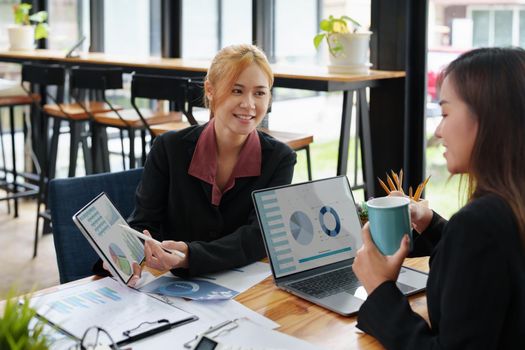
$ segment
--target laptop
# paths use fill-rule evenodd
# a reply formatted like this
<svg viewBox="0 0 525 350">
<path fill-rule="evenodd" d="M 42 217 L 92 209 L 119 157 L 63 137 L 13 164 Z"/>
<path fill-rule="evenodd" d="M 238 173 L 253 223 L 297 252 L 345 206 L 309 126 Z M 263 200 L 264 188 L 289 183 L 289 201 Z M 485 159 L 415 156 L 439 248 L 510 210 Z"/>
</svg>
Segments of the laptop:
<svg viewBox="0 0 525 350">
<path fill-rule="evenodd" d="M 275 282 L 278 287 L 291 293 L 342 315 L 354 315 L 366 299 L 367 293 L 353 272 L 351 267 L 357 251 L 362 244 L 361 227 L 351 189 L 346 175 L 330 178 L 254 191 L 252 196 Z M 407 267 L 402 267 L 397 283 L 400 290 L 407 296 L 424 290 L 427 282 L 427 274 Z"/>
</svg>

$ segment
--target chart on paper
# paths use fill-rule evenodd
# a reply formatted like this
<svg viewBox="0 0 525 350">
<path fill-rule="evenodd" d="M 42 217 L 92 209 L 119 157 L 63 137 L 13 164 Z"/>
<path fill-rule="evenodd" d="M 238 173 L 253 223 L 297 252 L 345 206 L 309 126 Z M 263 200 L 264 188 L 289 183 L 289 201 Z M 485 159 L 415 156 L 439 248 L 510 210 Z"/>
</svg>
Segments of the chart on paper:
<svg viewBox="0 0 525 350">
<path fill-rule="evenodd" d="M 75 336 L 80 338 L 88 327 L 96 325 L 107 330 L 117 342 L 122 337 L 122 332 L 135 327 L 144 320 L 150 320 L 167 319 L 171 322 L 191 317 L 188 313 L 161 302 L 145 294 L 120 284 L 108 277 L 100 280 L 63 289 L 32 299 L 32 304 L 37 310 L 38 314 L 55 324 L 60 326 Z"/>
</svg>

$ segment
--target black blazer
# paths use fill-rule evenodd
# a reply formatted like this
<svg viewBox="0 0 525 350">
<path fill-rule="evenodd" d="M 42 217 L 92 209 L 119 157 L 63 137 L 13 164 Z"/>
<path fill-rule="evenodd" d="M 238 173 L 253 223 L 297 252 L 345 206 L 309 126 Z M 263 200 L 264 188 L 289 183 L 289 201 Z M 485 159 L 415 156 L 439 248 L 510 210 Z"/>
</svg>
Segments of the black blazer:
<svg viewBox="0 0 525 350">
<path fill-rule="evenodd" d="M 183 130 L 166 133 L 156 138 L 145 164 L 142 180 L 136 191 L 136 207 L 129 220 L 130 225 L 139 230 L 148 229 L 157 240 L 175 240 L 187 242 L 189 249 L 189 270 L 179 269 L 172 271 L 180 275 L 193 275 L 212 272 L 245 265 L 263 258 L 266 254 L 251 196 L 253 190 L 291 183 L 296 157 L 295 152 L 286 145 L 259 131 L 262 155 L 261 175 L 257 177 L 237 178 L 233 188 L 223 194 L 219 207 L 211 204 L 211 185 L 189 175 L 188 170 L 199 136 L 205 126 L 193 126 Z"/>
<path fill-rule="evenodd" d="M 358 327 L 376 338 L 388 349 L 525 349 L 525 251 L 513 213 L 505 201 L 494 195 L 486 195 L 471 202 L 452 217 L 448 223 L 435 213 L 428 229 L 415 239 L 415 254 L 431 254 L 427 293 L 428 311 L 431 327 L 422 318 L 411 310 L 406 297 L 401 294 L 393 281 L 385 282 L 372 292 L 359 311 Z"/>
</svg>

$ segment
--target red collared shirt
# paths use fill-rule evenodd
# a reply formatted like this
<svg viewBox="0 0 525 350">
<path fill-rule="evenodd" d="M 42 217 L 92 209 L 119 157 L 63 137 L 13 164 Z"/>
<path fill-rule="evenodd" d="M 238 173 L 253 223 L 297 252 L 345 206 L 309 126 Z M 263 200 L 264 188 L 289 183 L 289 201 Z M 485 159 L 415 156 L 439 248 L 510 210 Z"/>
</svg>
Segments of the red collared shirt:
<svg viewBox="0 0 525 350">
<path fill-rule="evenodd" d="M 247 177 L 260 176 L 261 172 L 261 161 L 262 157 L 259 136 L 256 130 L 252 131 L 248 136 L 239 155 L 237 162 L 226 184 L 223 193 L 219 188 L 216 182 L 217 166 L 217 146 L 214 125 L 214 119 L 211 119 L 200 135 L 189 167 L 188 174 L 197 178 L 211 185 L 212 185 L 212 204 L 218 206 L 224 193 L 234 187 L 236 178 Z"/>
</svg>

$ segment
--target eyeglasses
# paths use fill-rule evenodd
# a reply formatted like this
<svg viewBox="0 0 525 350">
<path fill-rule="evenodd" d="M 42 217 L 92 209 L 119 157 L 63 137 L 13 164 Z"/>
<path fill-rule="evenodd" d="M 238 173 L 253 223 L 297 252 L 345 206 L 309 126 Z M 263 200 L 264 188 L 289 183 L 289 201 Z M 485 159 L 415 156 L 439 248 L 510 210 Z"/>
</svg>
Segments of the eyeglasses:
<svg viewBox="0 0 525 350">
<path fill-rule="evenodd" d="M 70 350 L 94 350 L 98 348 L 98 346 L 103 345 L 109 349 L 116 350 L 120 350 L 120 348 L 115 342 L 109 333 L 104 329 L 97 326 L 93 326 L 86 329 L 79 343 L 69 349 Z"/>
</svg>

